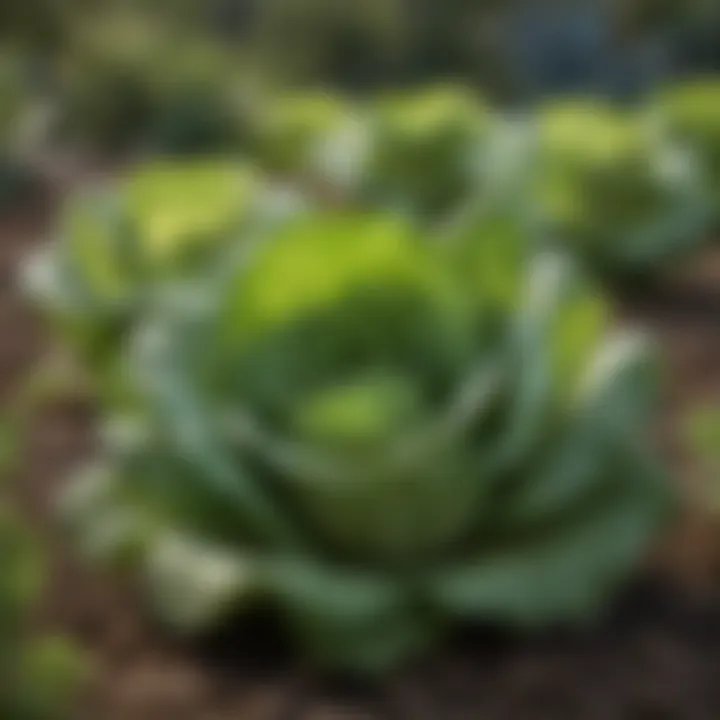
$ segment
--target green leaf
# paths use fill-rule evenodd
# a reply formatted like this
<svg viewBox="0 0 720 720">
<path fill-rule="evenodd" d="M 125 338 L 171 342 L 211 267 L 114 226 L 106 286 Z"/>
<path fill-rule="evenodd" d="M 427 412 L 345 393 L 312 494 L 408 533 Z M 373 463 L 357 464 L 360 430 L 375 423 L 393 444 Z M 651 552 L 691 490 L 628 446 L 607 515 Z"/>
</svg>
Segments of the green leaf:
<svg viewBox="0 0 720 720">
<path fill-rule="evenodd" d="M 586 619 L 601 610 L 626 573 L 640 558 L 666 518 L 667 492 L 654 464 L 626 449 L 624 455 L 608 467 L 604 492 L 584 509 L 569 513 L 564 520 L 555 520 L 543 533 L 509 538 L 506 543 L 485 547 L 483 557 L 452 569 L 438 571 L 434 587 L 435 597 L 439 607 L 447 612 L 465 617 L 483 617 L 522 626 L 542 626 L 575 618 Z"/>
<path fill-rule="evenodd" d="M 398 583 L 383 577 L 361 572 L 333 568 L 299 558 L 283 560 L 270 564 L 267 569 L 267 585 L 285 611 L 300 640 L 317 662 L 333 670 L 349 670 L 356 673 L 372 675 L 385 672 L 399 662 L 425 648 L 441 629 L 430 620 L 417 615 Z"/>
<path fill-rule="evenodd" d="M 214 162 L 197 162 L 193 164 L 170 162 L 155 163 L 130 178 L 125 191 L 127 212 L 143 245 L 142 251 L 150 265 L 161 268 L 170 263 L 197 244 L 222 241 L 239 226 L 240 221 L 250 212 L 254 198 L 256 179 L 252 171 L 230 163 Z"/>
<path fill-rule="evenodd" d="M 646 441 L 642 434 L 649 425 L 656 390 L 653 356 L 643 338 L 624 334 L 609 340 L 591 359 L 584 372 L 578 394 L 562 423 L 548 438 L 551 442 L 541 452 L 541 458 L 533 460 L 531 473 L 527 468 L 523 480 L 506 501 L 506 509 L 501 511 L 499 524 L 519 527 L 532 527 L 572 512 L 607 483 L 606 467 L 614 462 L 618 443 Z"/>
<path fill-rule="evenodd" d="M 605 343 L 595 352 L 578 387 L 577 401 L 594 420 L 596 430 L 605 435 L 610 434 L 616 437 L 642 436 L 646 432 L 657 406 L 662 376 L 661 367 L 657 360 L 653 342 L 642 334 L 627 332 L 618 332 L 608 336 Z"/>
<path fill-rule="evenodd" d="M 530 268 L 526 293 L 513 331 L 514 369 L 517 378 L 516 386 L 509 410 L 508 432 L 498 453 L 501 465 L 520 462 L 539 440 L 547 426 L 566 405 L 578 382 L 588 356 L 600 345 L 608 319 L 608 309 L 602 298 L 592 292 L 592 287 L 579 275 L 575 266 L 562 256 L 550 254 L 539 256 Z"/>
<path fill-rule="evenodd" d="M 332 446 L 347 444 L 349 448 L 370 444 L 378 448 L 387 443 L 421 411 L 421 402 L 415 387 L 405 378 L 388 375 L 376 375 L 358 379 L 349 385 L 334 387 L 308 399 L 299 409 L 295 426 L 296 431 L 310 442 L 318 442 Z"/>
</svg>

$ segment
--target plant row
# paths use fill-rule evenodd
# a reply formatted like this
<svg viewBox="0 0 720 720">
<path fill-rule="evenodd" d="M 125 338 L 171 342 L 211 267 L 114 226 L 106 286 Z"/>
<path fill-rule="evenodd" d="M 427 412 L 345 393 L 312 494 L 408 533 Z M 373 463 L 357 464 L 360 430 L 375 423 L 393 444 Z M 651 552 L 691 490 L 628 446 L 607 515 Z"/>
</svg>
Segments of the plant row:
<svg viewBox="0 0 720 720">
<path fill-rule="evenodd" d="M 465 87 L 445 86 L 384 94 L 374 100 L 358 101 L 323 92 L 249 94 L 233 64 L 217 47 L 185 43 L 184 35 L 155 38 L 150 24 L 123 30 L 114 25 L 109 39 L 91 24 L 72 47 L 84 60 L 67 59 L 56 96 L 48 101 L 54 112 L 27 111 L 22 96 L 23 77 L 9 54 L 0 68 L 0 91 L 4 99 L 0 157 L 5 196 L 22 179 L 23 149 L 37 137 L 27 130 L 43 123 L 46 132 L 80 138 L 83 142 L 131 152 L 248 158 L 278 179 L 290 180 L 328 201 L 359 207 L 383 207 L 415 217 L 445 221 L 499 194 L 514 196 L 517 212 L 525 215 L 540 243 L 563 244 L 599 272 L 610 277 L 656 276 L 709 238 L 717 227 L 720 186 L 720 86 L 713 78 L 689 81 L 629 109 L 591 98 L 563 99 L 526 112 L 496 110 Z"/>
</svg>

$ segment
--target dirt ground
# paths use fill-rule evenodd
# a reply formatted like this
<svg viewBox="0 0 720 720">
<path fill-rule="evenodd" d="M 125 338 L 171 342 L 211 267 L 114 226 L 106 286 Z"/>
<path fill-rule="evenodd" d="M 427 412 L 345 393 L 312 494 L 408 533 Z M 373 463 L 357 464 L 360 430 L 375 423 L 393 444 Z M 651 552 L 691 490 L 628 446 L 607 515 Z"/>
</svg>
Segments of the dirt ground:
<svg viewBox="0 0 720 720">
<path fill-rule="evenodd" d="M 520 639 L 482 628 L 467 629 L 436 654 L 377 687 L 355 687 L 320 677 L 300 664 L 274 634 L 271 623 L 256 619 L 198 647 L 171 641 L 150 624 L 128 583 L 78 566 L 52 521 L 52 501 L 65 476 L 92 448 L 92 413 L 78 403 L 52 408 L 37 421 L 18 481 L 17 500 L 44 536 L 51 558 L 51 578 L 41 612 L 41 625 L 68 633 L 91 655 L 94 673 L 73 720 L 717 720 L 720 716 L 720 585 L 715 574 L 720 554 L 720 537 L 699 506 L 660 550 L 658 558 L 617 603 L 600 626 L 583 632 L 555 633 Z M 704 254 L 671 293 L 641 299 L 623 307 L 624 316 L 653 330 L 663 347 L 669 381 L 665 412 L 660 423 L 660 441 L 684 490 L 692 498 L 699 476 L 678 439 L 679 418 L 691 402 L 720 397 L 720 251 Z M 12 281 L 19 259 L 46 235 L 54 204 L 53 198 L 20 217 L 0 221 L 0 402 L 4 404 L 46 344 L 37 322 L 20 299 Z"/>
</svg>

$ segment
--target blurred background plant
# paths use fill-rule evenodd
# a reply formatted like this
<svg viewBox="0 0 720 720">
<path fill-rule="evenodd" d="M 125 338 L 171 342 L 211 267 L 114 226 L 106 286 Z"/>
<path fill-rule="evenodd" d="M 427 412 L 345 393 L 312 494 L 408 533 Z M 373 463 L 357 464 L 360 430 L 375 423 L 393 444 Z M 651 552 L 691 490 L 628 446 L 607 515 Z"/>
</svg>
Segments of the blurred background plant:
<svg viewBox="0 0 720 720">
<path fill-rule="evenodd" d="M 66 205 L 58 224 L 58 237 L 32 255 L 22 276 L 23 288 L 40 304 L 54 329 L 62 336 L 72 338 L 84 367 L 102 375 L 109 364 L 115 371 L 125 360 L 122 350 L 124 342 L 142 316 L 159 303 L 174 301 L 172 293 L 165 297 L 169 286 L 200 277 L 206 271 L 212 278 L 221 270 L 241 237 L 270 221 L 274 212 L 282 216 L 282 204 L 274 205 L 271 188 L 262 193 L 256 170 L 227 160 L 202 160 L 181 163 L 170 160 L 154 160 L 108 187 L 95 188 L 77 196 Z"/>
<path fill-rule="evenodd" d="M 699 404 L 692 408 L 687 418 L 684 430 L 686 440 L 693 455 L 700 462 L 700 492 L 701 498 L 711 512 L 715 521 L 720 515 L 720 407 L 712 404 Z"/>
<path fill-rule="evenodd" d="M 581 0 L 512 1 L 428 0 L 374 0 L 350 5 L 329 0 L 279 0 L 270 3 L 257 0 L 136 0 L 93 3 L 82 0 L 5 0 L 0 11 L 0 42 L 21 49 L 33 69 L 32 86 L 56 97 L 64 131 L 81 141 L 115 150 L 124 147 L 177 151 L 234 149 L 244 138 L 244 114 L 251 111 L 256 88 L 307 84 L 360 93 L 453 79 L 482 90 L 492 100 L 525 102 L 553 94 L 583 91 L 634 97 L 687 70 L 718 68 L 712 51 L 720 34 L 720 13 L 712 0 L 636 0 L 632 2 Z"/>
<path fill-rule="evenodd" d="M 40 95 L 33 88 L 32 68 L 26 56 L 12 47 L 0 47 L 0 210 L 28 200 L 37 188 L 40 178 L 35 164 L 37 160 L 37 148 L 41 145 L 47 121 L 47 114 Z"/>
<path fill-rule="evenodd" d="M 237 54 L 196 29 L 166 24 L 155 17 L 130 11 L 124 7 L 112 12 L 84 14 L 72 24 L 60 61 L 57 80 L 60 133 L 95 150 L 113 153 L 143 152 L 162 153 L 233 152 L 239 149 L 244 138 L 243 79 Z"/>
<path fill-rule="evenodd" d="M 673 141 L 671 134 L 656 131 L 644 112 L 615 107 L 602 99 L 586 97 L 577 100 L 549 103 L 539 111 L 538 129 L 539 146 L 530 170 L 535 177 L 534 188 L 541 210 L 549 224 L 548 233 L 599 271 L 629 277 L 658 272 L 705 241 L 714 199 L 702 170 L 705 153 Z"/>
<path fill-rule="evenodd" d="M 703 181 L 709 189 L 714 207 L 714 221 L 720 221 L 720 81 L 715 77 L 686 82 L 678 86 L 672 86 L 659 95 L 655 109 L 658 120 L 672 139 L 698 158 Z"/>
<path fill-rule="evenodd" d="M 77 651 L 63 638 L 39 636 L 33 624 L 33 615 L 43 587 L 43 563 L 38 543 L 28 528 L 9 509 L 4 501 L 0 507 L 0 554 L 2 565 L 0 575 L 0 714 L 9 720 L 66 720 L 75 695 L 86 672 L 83 661 Z"/>
</svg>

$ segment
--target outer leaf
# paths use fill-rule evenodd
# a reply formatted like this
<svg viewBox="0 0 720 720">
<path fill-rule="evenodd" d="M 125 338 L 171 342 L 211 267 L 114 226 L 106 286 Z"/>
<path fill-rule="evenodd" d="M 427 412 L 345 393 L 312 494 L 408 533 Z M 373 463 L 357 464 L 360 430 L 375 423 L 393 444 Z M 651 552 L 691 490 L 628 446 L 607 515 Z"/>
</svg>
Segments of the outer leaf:
<svg viewBox="0 0 720 720">
<path fill-rule="evenodd" d="M 439 630 L 433 622 L 419 615 L 397 581 L 373 574 L 332 568 L 301 559 L 290 559 L 271 564 L 268 569 L 268 589 L 278 596 L 300 638 L 318 662 L 334 669 L 348 669 L 373 674 L 387 671 L 401 659 L 424 649 Z"/>
<path fill-rule="evenodd" d="M 636 563 L 642 550 L 657 531 L 659 518 L 666 518 L 667 494 L 659 492 L 655 464 L 644 459 L 640 465 L 633 452 L 624 447 L 607 469 L 607 473 L 619 473 L 615 479 L 606 478 L 605 489 L 583 509 L 568 515 L 565 521 L 553 522 L 544 533 L 511 539 L 492 550 L 488 547 L 484 558 L 453 570 L 439 572 L 436 579 L 435 596 L 440 606 L 449 612 L 463 616 L 480 616 L 518 625 L 541 626 L 575 617 L 581 619 L 600 610 L 629 567 Z M 631 489 L 626 482 L 628 469 L 632 472 L 634 482 Z"/>
</svg>

